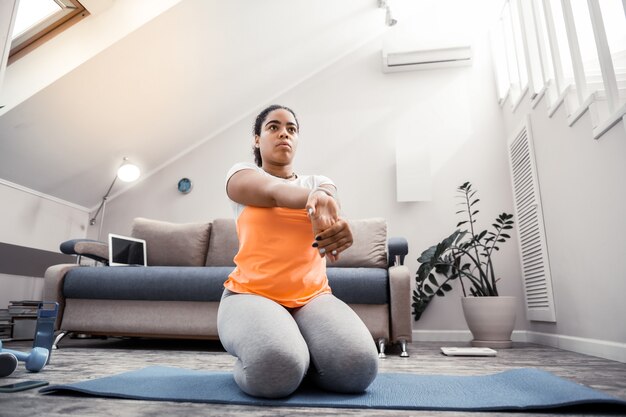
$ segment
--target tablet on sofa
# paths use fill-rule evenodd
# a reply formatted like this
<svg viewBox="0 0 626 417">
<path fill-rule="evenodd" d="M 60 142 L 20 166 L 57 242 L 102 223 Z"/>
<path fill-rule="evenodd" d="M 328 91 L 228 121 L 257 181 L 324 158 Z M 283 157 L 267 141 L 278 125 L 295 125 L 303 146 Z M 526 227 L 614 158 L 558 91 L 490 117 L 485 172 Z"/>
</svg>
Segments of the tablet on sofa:
<svg viewBox="0 0 626 417">
<path fill-rule="evenodd" d="M 130 265 L 147 266 L 146 251 L 146 241 L 144 240 L 115 234 L 109 234 L 109 266 L 126 266 Z"/>
</svg>

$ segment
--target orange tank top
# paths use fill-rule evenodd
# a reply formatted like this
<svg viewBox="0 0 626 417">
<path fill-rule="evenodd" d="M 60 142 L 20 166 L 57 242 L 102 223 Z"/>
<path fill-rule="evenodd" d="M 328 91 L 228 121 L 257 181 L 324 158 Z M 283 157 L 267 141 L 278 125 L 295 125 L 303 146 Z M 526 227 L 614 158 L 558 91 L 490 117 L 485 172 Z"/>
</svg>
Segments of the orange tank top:
<svg viewBox="0 0 626 417">
<path fill-rule="evenodd" d="M 234 259 L 236 267 L 224 284 L 225 288 L 237 293 L 251 293 L 263 296 L 290 308 L 302 306 L 320 294 L 331 292 L 326 274 L 326 261 L 312 245 L 314 238 L 311 224 L 305 209 L 267 208 L 246 206 L 237 219 L 237 230 L 239 241 L 239 250 Z"/>
</svg>

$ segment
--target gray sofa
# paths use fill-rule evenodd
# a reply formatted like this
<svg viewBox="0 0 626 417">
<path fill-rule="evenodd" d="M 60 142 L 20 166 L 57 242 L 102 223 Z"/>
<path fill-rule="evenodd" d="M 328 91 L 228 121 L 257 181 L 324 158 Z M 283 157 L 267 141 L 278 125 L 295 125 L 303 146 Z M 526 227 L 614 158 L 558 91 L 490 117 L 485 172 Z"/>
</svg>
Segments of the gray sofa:
<svg viewBox="0 0 626 417">
<path fill-rule="evenodd" d="M 212 222 L 180 224 L 138 218 L 133 221 L 131 236 L 146 240 L 148 266 L 85 266 L 77 264 L 63 264 L 50 267 L 45 273 L 44 300 L 58 302 L 60 307 L 56 327 L 59 332 L 57 342 L 66 334 L 73 332 L 95 335 L 171 338 L 217 339 L 217 312 L 224 282 L 234 267 L 233 259 L 238 247 L 235 224 L 232 219 L 217 219 Z M 410 276 L 408 268 L 402 264 L 409 248 L 404 238 L 387 239 L 386 224 L 383 219 L 350 220 L 354 241 L 353 246 L 344 252 L 336 264 L 328 264 L 327 273 L 333 293 L 352 307 L 365 323 L 378 344 L 381 356 L 385 355 L 385 346 L 390 343 L 400 343 L 402 356 L 406 356 L 406 343 L 412 338 Z M 107 249 L 105 244 L 93 241 L 77 240 L 63 243 L 62 251 L 106 261 Z"/>
</svg>

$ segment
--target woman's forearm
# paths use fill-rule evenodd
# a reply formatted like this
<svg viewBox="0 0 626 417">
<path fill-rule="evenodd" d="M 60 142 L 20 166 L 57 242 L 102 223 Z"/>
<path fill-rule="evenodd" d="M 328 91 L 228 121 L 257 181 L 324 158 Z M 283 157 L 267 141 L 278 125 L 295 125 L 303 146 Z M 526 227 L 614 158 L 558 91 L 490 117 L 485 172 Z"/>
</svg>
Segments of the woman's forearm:
<svg viewBox="0 0 626 417">
<path fill-rule="evenodd" d="M 276 183 L 270 185 L 268 189 L 268 193 L 273 202 L 275 207 L 280 207 L 298 209 L 305 209 L 311 190 L 305 188 L 283 183 Z"/>
</svg>

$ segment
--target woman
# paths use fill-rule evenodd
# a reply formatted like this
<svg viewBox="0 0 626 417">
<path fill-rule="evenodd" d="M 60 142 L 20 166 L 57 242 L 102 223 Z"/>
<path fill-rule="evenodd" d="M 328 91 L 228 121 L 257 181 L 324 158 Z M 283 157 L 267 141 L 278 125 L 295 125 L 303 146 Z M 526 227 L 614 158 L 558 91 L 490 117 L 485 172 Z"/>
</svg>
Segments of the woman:
<svg viewBox="0 0 626 417">
<path fill-rule="evenodd" d="M 348 223 L 339 217 L 335 185 L 327 177 L 297 175 L 293 169 L 293 159 L 298 145 L 299 125 L 293 110 L 273 104 L 257 116 L 254 127 L 254 152 L 256 164 L 240 163 L 232 167 L 226 178 L 226 191 L 234 209 L 240 246 L 235 258 L 236 268 L 225 283 L 225 290 L 218 310 L 218 334 L 225 349 L 237 358 L 234 371 L 235 381 L 243 391 L 252 396 L 274 398 L 288 396 L 299 386 L 306 374 L 321 388 L 335 392 L 352 393 L 364 391 L 376 376 L 378 364 L 376 347 L 367 327 L 347 305 L 332 295 L 326 275 L 326 259 L 332 262 L 352 244 L 352 236 Z"/>
</svg>

